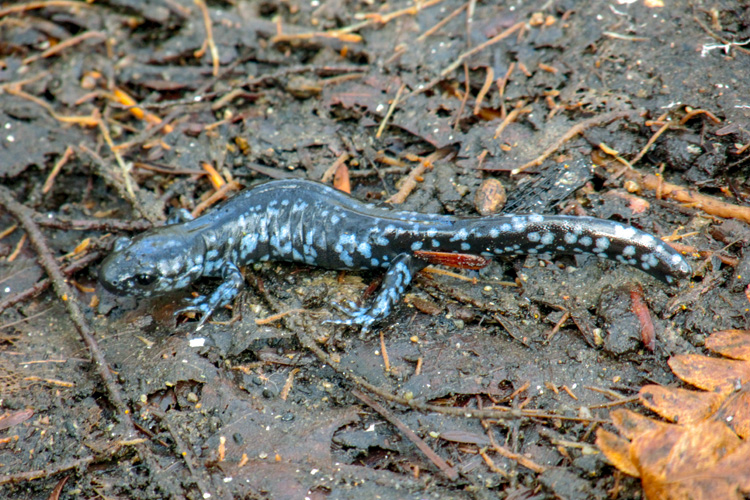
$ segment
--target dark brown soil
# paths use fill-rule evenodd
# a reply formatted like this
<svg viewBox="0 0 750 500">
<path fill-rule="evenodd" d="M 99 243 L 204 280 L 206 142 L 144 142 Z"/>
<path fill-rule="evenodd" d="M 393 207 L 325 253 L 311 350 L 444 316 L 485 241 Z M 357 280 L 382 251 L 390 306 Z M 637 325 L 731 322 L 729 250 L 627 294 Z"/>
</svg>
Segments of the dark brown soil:
<svg viewBox="0 0 750 500">
<path fill-rule="evenodd" d="M 423 8 L 388 16 L 414 3 L 330 0 L 211 1 L 208 8 L 217 59 L 212 56 L 200 7 L 191 0 L 107 0 L 90 3 L 64 2 L 42 8 L 9 2 L 0 11 L 0 177 L 4 192 L 36 213 L 47 246 L 62 267 L 89 258 L 67 279 L 74 292 L 63 298 L 51 289 L 20 300 L 18 296 L 47 276 L 22 227 L 5 234 L 18 220 L 0 209 L 0 498 L 447 498 L 641 498 L 639 480 L 618 473 L 593 445 L 596 428 L 608 424 L 609 408 L 638 407 L 636 393 L 646 383 L 677 384 L 665 361 L 675 353 L 699 352 L 708 333 L 749 327 L 750 227 L 742 212 L 748 201 L 750 92 L 750 8 L 734 1 L 669 1 L 664 8 L 639 1 L 424 2 Z M 635 269 L 593 259 L 503 259 L 479 271 L 458 271 L 470 280 L 430 273 L 420 276 L 400 310 L 370 335 L 322 322 L 338 314 L 331 301 L 359 300 L 380 273 L 341 273 L 272 262 L 246 269 L 247 292 L 197 333 L 194 321 L 172 315 L 186 294 L 152 300 L 117 299 L 96 285 L 97 266 L 117 234 L 134 234 L 163 220 L 176 206 L 191 209 L 215 191 L 203 163 L 242 185 L 292 175 L 320 181 L 337 159 L 349 170 L 354 196 L 382 201 L 398 191 L 409 171 L 428 163 L 403 208 L 432 213 L 476 214 L 474 198 L 483 180 L 496 177 L 506 186 L 509 210 L 592 215 L 625 222 L 684 245 L 696 275 L 675 287 L 667 287 Z M 727 202 L 729 211 L 719 213 L 648 188 L 642 177 L 656 172 L 663 180 Z M 115 379 L 108 388 L 67 311 L 80 306 Z M 642 322 L 634 311 L 633 296 L 643 297 L 656 333 L 653 352 L 644 346 Z M 136 117 L 126 103 L 112 98 L 118 88 L 133 97 L 148 116 Z M 510 173 L 550 149 L 555 151 L 519 175 Z M 377 131 L 398 93 L 398 101 L 379 137 Z M 481 46 L 507 29 L 513 33 Z"/>
</svg>

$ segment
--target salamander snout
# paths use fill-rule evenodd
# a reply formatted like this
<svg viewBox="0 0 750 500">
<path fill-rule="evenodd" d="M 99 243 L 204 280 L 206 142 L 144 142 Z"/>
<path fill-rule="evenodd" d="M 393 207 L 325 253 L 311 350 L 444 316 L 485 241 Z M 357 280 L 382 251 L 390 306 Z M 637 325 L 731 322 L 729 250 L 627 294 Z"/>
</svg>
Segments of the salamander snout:
<svg viewBox="0 0 750 500">
<path fill-rule="evenodd" d="M 110 292 L 120 295 L 128 295 L 147 296 L 152 294 L 159 277 L 152 266 L 145 267 L 135 263 L 143 263 L 143 259 L 137 258 L 132 251 L 127 250 L 111 254 L 103 261 L 99 273 L 99 280 L 104 288 Z"/>
<path fill-rule="evenodd" d="M 202 248 L 194 249 L 179 235 L 166 232 L 162 230 L 144 234 L 129 241 L 119 241 L 115 244 L 114 251 L 103 262 L 100 268 L 99 279 L 105 289 L 119 295 L 130 295 L 144 297 L 180 289 L 185 287 L 200 276 L 202 265 Z"/>
</svg>

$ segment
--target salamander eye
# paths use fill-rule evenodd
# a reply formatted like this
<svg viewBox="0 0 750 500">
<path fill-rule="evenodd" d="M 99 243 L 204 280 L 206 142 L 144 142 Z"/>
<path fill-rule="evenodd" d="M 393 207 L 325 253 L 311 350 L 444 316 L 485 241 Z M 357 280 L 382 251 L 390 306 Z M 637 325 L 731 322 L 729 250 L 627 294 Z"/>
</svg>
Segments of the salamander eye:
<svg viewBox="0 0 750 500">
<path fill-rule="evenodd" d="M 154 283 L 157 279 L 156 275 L 144 274 L 139 274 L 134 277 L 137 284 L 141 286 L 148 286 Z"/>
</svg>

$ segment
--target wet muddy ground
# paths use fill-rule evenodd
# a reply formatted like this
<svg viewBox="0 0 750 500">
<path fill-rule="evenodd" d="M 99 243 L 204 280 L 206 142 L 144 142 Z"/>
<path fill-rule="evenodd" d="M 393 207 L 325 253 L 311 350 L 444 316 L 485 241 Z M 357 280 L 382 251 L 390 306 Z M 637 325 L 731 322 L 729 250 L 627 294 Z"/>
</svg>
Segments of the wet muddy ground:
<svg viewBox="0 0 750 500">
<path fill-rule="evenodd" d="M 732 1 L 490 2 L 435 0 L 422 2 L 266 1 L 115 0 L 99 2 L 4 3 L 0 10 L 0 461 L 0 495 L 6 498 L 478 498 L 540 499 L 642 498 L 640 481 L 617 471 L 595 446 L 597 428 L 611 428 L 611 408 L 643 410 L 636 395 L 644 384 L 678 385 L 666 361 L 675 354 L 704 352 L 704 338 L 717 330 L 748 329 L 750 268 L 748 198 L 750 93 L 750 9 Z M 629 223 L 675 244 L 693 264 L 694 276 L 671 288 L 632 268 L 592 258 L 501 259 L 478 271 L 422 272 L 397 312 L 370 334 L 322 322 L 339 316 L 331 301 L 366 300 L 383 273 L 326 271 L 300 265 L 264 263 L 245 268 L 246 291 L 198 332 L 193 319 L 174 315 L 188 292 L 148 301 L 114 297 L 96 284 L 97 266 L 115 239 L 163 223 L 171 210 L 211 204 L 256 181 L 293 176 L 342 185 L 349 179 L 353 196 L 375 202 L 404 194 L 403 209 L 476 216 L 483 180 L 499 179 L 507 191 L 507 211 L 590 215 Z M 54 288 L 46 280 L 52 267 L 61 273 Z"/>
</svg>

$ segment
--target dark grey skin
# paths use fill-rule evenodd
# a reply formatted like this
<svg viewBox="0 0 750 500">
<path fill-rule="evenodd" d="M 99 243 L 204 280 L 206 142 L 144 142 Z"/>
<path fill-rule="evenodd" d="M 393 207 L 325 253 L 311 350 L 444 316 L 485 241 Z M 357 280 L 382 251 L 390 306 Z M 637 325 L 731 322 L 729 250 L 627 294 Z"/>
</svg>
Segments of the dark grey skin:
<svg viewBox="0 0 750 500">
<path fill-rule="evenodd" d="M 418 271 L 429 263 L 413 255 L 418 250 L 480 255 L 487 257 L 534 254 L 591 254 L 633 266 L 666 283 L 691 276 L 691 267 L 680 254 L 656 237 L 630 226 L 616 222 L 587 217 L 524 215 L 503 215 L 474 218 L 406 212 L 362 202 L 344 193 L 322 184 L 305 180 L 280 180 L 267 182 L 246 190 L 209 212 L 193 220 L 187 217 L 166 226 L 152 229 L 130 240 L 121 238 L 100 268 L 100 281 L 106 289 L 116 294 L 146 297 L 183 289 L 202 277 L 220 278 L 222 282 L 211 295 L 195 297 L 178 313 L 192 311 L 202 313 L 199 328 L 215 309 L 231 302 L 244 285 L 240 266 L 263 261 L 295 262 L 331 269 L 387 269 L 381 288 L 370 306 L 345 311 L 349 318 L 332 321 L 340 324 L 359 325 L 366 330 L 389 315 Z"/>
</svg>

